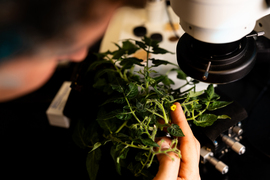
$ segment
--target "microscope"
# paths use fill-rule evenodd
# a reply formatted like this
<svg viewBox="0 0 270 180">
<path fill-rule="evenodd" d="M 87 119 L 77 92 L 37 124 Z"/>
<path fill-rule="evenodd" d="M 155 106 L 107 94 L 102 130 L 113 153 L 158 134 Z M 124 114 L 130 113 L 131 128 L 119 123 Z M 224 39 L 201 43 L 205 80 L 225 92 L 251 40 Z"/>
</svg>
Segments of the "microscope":
<svg viewBox="0 0 270 180">
<path fill-rule="evenodd" d="M 208 0 L 170 0 L 171 7 L 180 19 L 180 25 L 185 32 L 179 40 L 176 49 L 177 61 L 181 69 L 189 76 L 197 80 L 208 83 L 219 84 L 224 84 L 234 82 L 241 79 L 249 73 L 253 67 L 255 63 L 257 51 L 256 38 L 263 35 L 268 38 L 270 37 L 269 29 L 270 11 L 270 1 L 268 0 Z M 229 168 L 226 164 L 219 160 L 227 152 L 231 150 L 240 155 L 245 153 L 245 146 L 240 143 L 242 136 L 243 130 L 241 126 L 241 121 L 247 117 L 245 110 L 238 107 L 239 111 L 232 114 L 232 116 L 238 115 L 226 124 L 222 122 L 206 129 L 192 129 L 195 135 L 202 145 L 201 152 L 201 163 L 204 164 L 208 162 L 216 167 L 215 168 L 223 174 L 227 173 Z M 236 106 L 231 108 L 237 109 Z"/>
<path fill-rule="evenodd" d="M 253 1 L 251 0 L 242 0 L 238 1 L 230 0 L 171 0 L 171 5 L 174 11 L 180 18 L 180 26 L 184 29 L 185 33 L 178 42 L 177 49 L 177 59 L 180 67 L 189 76 L 201 81 L 218 84 L 223 83 L 229 83 L 240 79 L 246 75 L 253 67 L 256 57 L 256 48 L 255 41 L 253 37 L 263 35 L 263 32 L 253 33 L 257 20 L 269 14 L 270 12 L 269 3 L 270 1 L 260 0 Z M 267 24 L 261 25 L 261 27 L 265 27 Z"/>
</svg>

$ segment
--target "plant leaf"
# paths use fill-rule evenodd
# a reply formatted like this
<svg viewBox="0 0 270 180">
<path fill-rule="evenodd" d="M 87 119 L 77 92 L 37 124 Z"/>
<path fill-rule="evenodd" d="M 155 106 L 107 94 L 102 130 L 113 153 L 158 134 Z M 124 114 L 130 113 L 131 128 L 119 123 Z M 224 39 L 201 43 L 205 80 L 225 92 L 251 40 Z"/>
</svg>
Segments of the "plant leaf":
<svg viewBox="0 0 270 180">
<path fill-rule="evenodd" d="M 103 144 L 99 142 L 96 142 L 94 145 L 94 146 L 90 152 L 94 151 L 95 150 L 101 146 Z"/>
<path fill-rule="evenodd" d="M 164 54 L 169 53 L 173 54 L 173 53 L 165 49 L 161 48 L 157 46 L 154 46 L 151 53 L 156 54 Z"/>
<path fill-rule="evenodd" d="M 117 59 L 117 60 L 121 58 L 122 56 L 126 54 L 126 51 L 123 49 L 119 49 L 113 52 L 112 53 L 113 56 L 112 59 Z"/>
<path fill-rule="evenodd" d="M 146 108 L 148 108 L 149 105 L 146 104 L 146 99 L 142 98 L 141 100 L 140 98 L 140 101 L 136 99 L 136 105 L 137 111 L 142 112 L 146 112 L 147 111 Z"/>
<path fill-rule="evenodd" d="M 158 44 L 159 42 L 150 38 L 149 38 L 145 36 L 142 38 L 142 40 L 144 43 L 146 45 L 155 48 L 153 47 L 158 47 L 159 45 Z"/>
<path fill-rule="evenodd" d="M 193 122 L 195 125 L 203 127 L 210 126 L 218 119 L 218 116 L 217 116 L 213 114 L 203 114 L 200 116 L 195 120 Z"/>
<path fill-rule="evenodd" d="M 141 141 L 144 145 L 152 147 L 159 147 L 159 145 L 150 138 L 149 137 L 147 138 L 140 138 Z"/>
<path fill-rule="evenodd" d="M 93 85 L 94 88 L 102 88 L 107 85 L 107 83 L 105 79 L 104 78 L 101 78 L 97 79 L 97 80 Z"/>
<path fill-rule="evenodd" d="M 210 103 L 208 109 L 206 110 L 213 111 L 214 111 L 214 110 L 222 108 L 232 103 L 233 102 L 221 101 L 214 101 Z"/>
<path fill-rule="evenodd" d="M 131 99 L 136 97 L 138 95 L 139 91 L 138 90 L 138 86 L 136 84 L 132 83 L 131 83 L 128 85 L 129 89 L 126 93 L 126 97 Z"/>
<path fill-rule="evenodd" d="M 141 48 L 145 50 L 146 50 L 147 46 L 145 45 L 146 44 L 140 41 L 135 41 L 136 44 Z"/>
<path fill-rule="evenodd" d="M 109 50 L 105 52 L 96 53 L 92 53 L 97 57 L 98 61 L 101 60 L 103 60 L 107 55 L 111 54 L 110 50 Z"/>
<path fill-rule="evenodd" d="M 117 74 L 117 71 L 113 69 L 109 68 L 110 69 L 104 69 L 98 72 L 95 76 L 95 80 L 98 80 L 102 75 L 107 74 L 110 76 L 114 76 L 115 74 L 116 72 Z"/>
<path fill-rule="evenodd" d="M 103 129 L 105 134 L 108 134 L 116 131 L 117 129 L 116 124 L 114 122 L 103 120 L 98 120 L 98 124 L 99 123 L 101 128 Z"/>
<path fill-rule="evenodd" d="M 169 78 L 168 77 L 167 75 L 161 75 L 153 78 L 154 79 L 156 84 L 159 84 L 157 83 L 161 82 L 165 85 L 170 85 L 175 83 Z"/>
<path fill-rule="evenodd" d="M 120 47 L 121 46 L 116 43 L 113 43 L 114 45 L 118 47 L 118 49 L 123 49 Z"/>
<path fill-rule="evenodd" d="M 99 166 L 99 162 L 101 159 L 102 154 L 100 149 L 96 149 L 96 150 L 89 153 L 88 154 L 86 160 L 86 166 L 87 170 L 90 180 L 96 180 L 97 174 L 98 174 Z"/>
<path fill-rule="evenodd" d="M 190 91 L 189 92 L 188 97 L 192 98 L 195 97 L 202 95 L 204 92 L 204 90 L 195 92 L 192 90 Z"/>
<path fill-rule="evenodd" d="M 167 95 L 162 91 L 163 90 L 158 89 L 157 85 L 156 85 L 153 87 L 155 92 L 156 92 L 159 97 L 162 97 Z"/>
<path fill-rule="evenodd" d="M 116 110 L 108 113 L 102 108 L 101 107 L 98 113 L 97 119 L 96 120 L 101 128 L 107 133 L 111 133 L 116 131 L 117 129 L 115 120 L 119 121 L 119 120 L 114 118 L 116 118 L 116 113 L 120 111 L 121 110 Z"/>
<path fill-rule="evenodd" d="M 210 84 L 207 88 L 206 92 L 205 90 L 207 97 L 207 99 L 210 100 L 213 98 L 214 94 L 214 89 L 213 84 Z"/>
<path fill-rule="evenodd" d="M 152 60 L 152 63 L 155 64 L 151 66 L 153 67 L 157 67 L 161 65 L 173 64 L 169 62 L 170 61 L 155 59 L 153 58 L 148 60 Z"/>
<path fill-rule="evenodd" d="M 127 120 L 131 118 L 132 117 L 132 113 L 130 112 L 126 112 L 124 109 L 124 112 L 117 113 L 116 116 L 118 119 L 123 120 Z"/>
<path fill-rule="evenodd" d="M 168 85 L 168 86 L 176 83 L 173 82 L 175 81 L 173 81 L 169 78 L 167 77 L 169 76 L 165 76 L 165 77 L 162 81 L 162 82 L 164 85 Z"/>
<path fill-rule="evenodd" d="M 72 138 L 73 140 L 76 144 L 78 146 L 83 149 L 84 149 L 88 146 L 91 141 L 93 145 L 96 141 L 99 141 L 98 137 L 97 128 L 98 124 L 96 122 L 92 122 L 86 129 L 85 126 L 85 125 L 82 120 L 79 120 L 76 125 L 75 128 L 74 133 L 73 131 Z"/>
<path fill-rule="evenodd" d="M 207 98 L 208 101 L 212 100 L 216 100 L 220 98 L 220 96 L 219 95 L 215 93 L 213 84 L 210 84 L 207 89 L 206 91 L 205 89 L 205 91 Z"/>
<path fill-rule="evenodd" d="M 195 102 L 194 102 L 191 104 L 186 105 L 186 107 L 188 110 L 190 112 L 194 110 L 195 110 L 199 111 L 203 106 L 202 105 Z"/>
<path fill-rule="evenodd" d="M 145 152 L 141 151 L 140 152 L 139 151 L 135 157 L 135 160 L 140 162 L 144 161 L 143 162 L 147 160 L 147 156 L 146 156 Z"/>
<path fill-rule="evenodd" d="M 184 135 L 182 131 L 178 125 L 176 124 L 172 124 L 171 126 L 167 128 L 167 131 L 173 136 L 179 137 L 183 137 Z"/>
<path fill-rule="evenodd" d="M 141 162 L 136 163 L 135 165 L 131 162 L 128 166 L 127 168 L 134 174 L 136 174 L 141 170 L 142 166 Z"/>
<path fill-rule="evenodd" d="M 112 145 L 110 153 L 115 163 L 117 173 L 121 175 L 121 163 L 120 165 L 121 161 L 120 160 L 126 159 L 127 154 L 129 150 L 129 149 L 124 146 L 121 144 L 117 144 L 113 146 Z"/>
<path fill-rule="evenodd" d="M 121 104 L 125 103 L 125 101 L 124 97 L 113 97 L 107 100 L 101 105 L 99 106 L 102 106 L 112 102 L 114 103 Z"/>
<path fill-rule="evenodd" d="M 114 110 L 116 111 L 112 111 L 108 113 L 99 113 L 98 118 L 97 116 L 97 121 L 101 121 L 100 120 L 104 121 L 112 119 L 116 117 L 116 114 L 120 111 L 118 110 Z"/>
<path fill-rule="evenodd" d="M 232 118 L 227 115 L 220 115 L 216 118 L 221 119 L 230 119 Z"/>
<path fill-rule="evenodd" d="M 181 69 L 178 69 L 174 68 L 170 71 L 176 71 L 177 73 L 177 78 L 179 79 L 186 80 L 187 76 Z"/>
<path fill-rule="evenodd" d="M 123 93 L 124 91 L 123 87 L 119 85 L 114 84 L 110 84 L 113 90 L 115 90 L 119 92 L 119 93 Z"/>
<path fill-rule="evenodd" d="M 145 65 L 141 64 L 143 61 L 144 60 L 133 57 L 129 57 L 131 58 L 126 58 L 121 61 L 120 64 L 122 67 L 123 65 L 122 69 L 130 69 L 134 64 L 135 66 L 135 64 L 140 66 L 144 66 Z"/>
<path fill-rule="evenodd" d="M 111 61 L 105 59 L 103 60 L 98 60 L 93 62 L 89 67 L 87 71 L 90 71 L 94 69 L 100 65 L 103 64 L 101 65 L 108 64 L 112 64 Z"/>
<path fill-rule="evenodd" d="M 163 81 L 164 77 L 164 75 L 159 75 L 159 76 L 152 78 L 154 79 L 156 84 L 157 84 Z"/>
<path fill-rule="evenodd" d="M 139 49 L 135 44 L 128 40 L 126 40 L 122 42 L 122 49 L 126 51 L 127 52 L 125 53 L 129 55 L 134 53 Z"/>
</svg>

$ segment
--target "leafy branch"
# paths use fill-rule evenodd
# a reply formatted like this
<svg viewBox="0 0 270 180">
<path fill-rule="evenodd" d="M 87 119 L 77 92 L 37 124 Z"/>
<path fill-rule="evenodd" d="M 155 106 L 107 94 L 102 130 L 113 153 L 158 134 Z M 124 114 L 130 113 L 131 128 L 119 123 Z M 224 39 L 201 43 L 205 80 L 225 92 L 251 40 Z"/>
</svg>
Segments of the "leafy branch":
<svg viewBox="0 0 270 180">
<path fill-rule="evenodd" d="M 177 68 L 173 68 L 170 72 L 174 71 L 177 72 L 177 78 L 184 80 L 186 82 L 179 88 L 174 90 L 170 87 L 174 82 L 168 78 L 168 74 L 161 75 L 154 71 L 154 68 L 163 65 L 171 64 L 178 67 L 178 66 L 166 60 L 150 58 L 150 54 L 159 54 L 172 53 L 158 46 L 158 42 L 146 37 L 140 41 L 129 39 L 123 41 L 121 46 L 115 43 L 118 49 L 112 52 L 97 53 L 98 61 L 92 63 L 88 70 L 91 71 L 97 71 L 94 78 L 95 82 L 93 87 L 102 91 L 106 94 L 107 100 L 101 103 L 99 112 L 96 121 L 99 127 L 102 131 L 102 136 L 95 141 L 85 141 L 78 139 L 84 144 L 81 146 L 91 147 L 88 154 L 87 165 L 90 179 L 95 180 L 99 166 L 98 161 L 101 155 L 101 147 L 110 143 L 110 153 L 114 161 L 117 173 L 121 174 L 121 167 L 125 165 L 133 172 L 135 176 L 142 176 L 150 179 L 153 177 L 147 171 L 154 161 L 156 155 L 162 153 L 168 155 L 168 152 L 174 152 L 181 158 L 181 151 L 177 148 L 178 138 L 184 136 L 180 126 L 172 123 L 170 112 L 174 102 L 180 102 L 188 121 L 192 121 L 195 125 L 203 127 L 212 125 L 216 120 L 230 118 L 225 115 L 216 115 L 208 113 L 228 105 L 232 102 L 219 101 L 220 96 L 215 93 L 213 85 L 209 85 L 207 89 L 199 92 L 195 91 L 196 85 L 199 81 L 188 79 L 184 72 Z M 160 150 L 158 145 L 155 140 L 161 132 L 169 133 L 172 138 L 172 143 L 170 148 L 165 150 Z M 145 64 L 142 59 L 135 58 L 132 54 L 141 49 L 145 50 L 147 57 Z M 91 135 L 97 136 L 96 129 L 92 127 L 88 137 L 82 136 L 92 139 Z M 135 152 L 134 159 L 130 162 L 127 154 L 135 151 L 133 150 L 139 150 Z M 193 86 L 189 90 L 183 91 L 181 90 L 188 85 Z M 135 66 L 140 67 L 140 70 L 134 71 Z M 164 125 L 159 122 L 160 118 L 164 120 Z M 83 133 L 78 131 L 80 136 Z"/>
</svg>

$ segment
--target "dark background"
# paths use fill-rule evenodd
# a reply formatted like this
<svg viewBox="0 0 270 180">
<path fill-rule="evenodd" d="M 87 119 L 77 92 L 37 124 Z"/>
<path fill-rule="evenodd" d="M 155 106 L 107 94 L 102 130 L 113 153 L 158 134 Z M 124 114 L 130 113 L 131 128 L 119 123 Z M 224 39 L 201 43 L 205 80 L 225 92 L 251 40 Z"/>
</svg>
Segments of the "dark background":
<svg viewBox="0 0 270 180">
<path fill-rule="evenodd" d="M 42 87 L 36 91 L 28 95 L 12 101 L 0 104 L 0 167 L 1 179 L 13 179 L 17 178 L 38 179 L 88 179 L 87 172 L 85 166 L 86 152 L 75 145 L 72 139 L 72 135 L 75 122 L 71 122 L 71 127 L 68 129 L 50 126 L 45 113 L 55 95 L 65 80 L 73 81 L 78 79 L 77 72 L 80 71 L 83 65 L 71 63 L 65 66 L 59 66 L 51 79 Z M 270 178 L 270 152 L 269 148 L 270 142 L 270 93 L 269 89 L 270 81 L 270 72 L 269 41 L 263 39 L 263 44 L 258 41 L 259 52 L 256 64 L 252 71 L 246 77 L 239 81 L 225 85 L 221 85 L 217 88 L 238 103 L 239 103 L 247 110 L 249 117 L 243 121 L 244 129 L 242 144 L 246 146 L 246 153 L 240 156 L 232 151 L 222 158 L 223 162 L 229 165 L 229 173 L 223 176 L 213 168 L 209 163 L 200 167 L 202 180 L 216 179 L 227 180 L 245 180 L 249 179 L 264 180 Z M 106 174 L 111 178 L 115 177 L 109 173 L 114 167 L 110 169 L 101 169 L 101 173 Z M 98 52 L 99 43 L 89 51 Z M 87 61 L 91 61 L 92 55 L 88 55 Z"/>
</svg>

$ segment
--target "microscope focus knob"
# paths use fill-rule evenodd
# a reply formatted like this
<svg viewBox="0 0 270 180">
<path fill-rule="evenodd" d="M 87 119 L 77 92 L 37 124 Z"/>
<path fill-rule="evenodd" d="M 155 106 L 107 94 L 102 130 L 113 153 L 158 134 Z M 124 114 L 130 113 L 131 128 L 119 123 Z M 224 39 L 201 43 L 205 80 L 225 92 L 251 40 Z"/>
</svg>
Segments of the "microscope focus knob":
<svg viewBox="0 0 270 180">
<path fill-rule="evenodd" d="M 222 141 L 226 143 L 228 146 L 232 148 L 232 150 L 233 150 L 240 155 L 244 154 L 245 152 L 245 146 L 231 138 L 225 135 L 221 135 L 222 139 Z"/>
<path fill-rule="evenodd" d="M 221 161 L 217 160 L 216 158 L 212 156 L 208 156 L 207 160 L 214 166 L 215 166 L 216 169 L 223 174 L 226 174 L 228 172 L 229 168 L 228 166 Z"/>
<path fill-rule="evenodd" d="M 241 127 L 237 126 L 236 126 L 234 127 L 233 127 L 232 131 L 239 136 L 240 135 L 243 133 L 243 129 Z"/>
<path fill-rule="evenodd" d="M 206 164 L 204 163 L 208 162 L 214 166 L 217 170 L 223 174 L 226 174 L 228 172 L 229 168 L 228 166 L 221 161 L 220 161 L 214 157 L 212 156 L 214 155 L 212 151 L 209 151 L 207 147 L 201 147 L 200 154 L 201 159 L 201 163 Z"/>
</svg>

